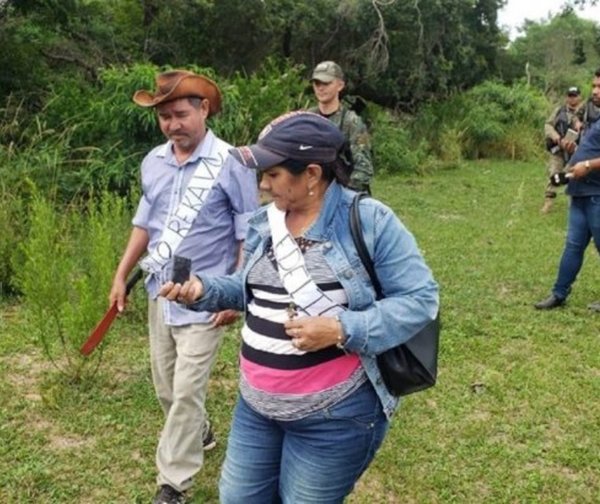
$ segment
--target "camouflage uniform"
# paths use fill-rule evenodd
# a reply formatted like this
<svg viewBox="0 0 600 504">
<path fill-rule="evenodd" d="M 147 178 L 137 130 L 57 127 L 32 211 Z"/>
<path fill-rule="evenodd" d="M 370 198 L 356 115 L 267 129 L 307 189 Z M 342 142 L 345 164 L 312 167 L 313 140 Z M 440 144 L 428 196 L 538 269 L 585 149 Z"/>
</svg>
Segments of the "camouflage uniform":
<svg viewBox="0 0 600 504">
<path fill-rule="evenodd" d="M 580 120 L 583 124 L 583 129 L 584 131 L 590 127 L 594 122 L 600 118 L 600 107 L 596 106 L 590 98 L 580 107 L 577 114 Z"/>
<path fill-rule="evenodd" d="M 350 179 L 349 187 L 359 191 L 366 191 L 370 192 L 370 184 L 374 171 L 371 154 L 371 150 L 370 137 L 365 124 L 359 115 L 342 104 L 336 112 L 326 117 L 334 123 L 344 134 L 350 145 L 352 155 L 353 167 Z M 319 107 L 313 107 L 309 111 L 320 114 Z"/>
<path fill-rule="evenodd" d="M 563 105 L 554 109 L 552 113 L 545 123 L 544 130 L 546 139 L 552 140 L 557 136 L 563 138 L 568 128 L 574 128 L 578 118 L 581 114 L 582 106 L 572 109 L 565 105 Z M 564 151 L 559 147 L 554 154 L 551 151 L 548 166 L 548 176 L 550 177 L 558 173 L 563 172 L 570 157 L 570 154 Z M 546 187 L 545 198 L 556 198 L 556 189 L 548 182 Z"/>
</svg>

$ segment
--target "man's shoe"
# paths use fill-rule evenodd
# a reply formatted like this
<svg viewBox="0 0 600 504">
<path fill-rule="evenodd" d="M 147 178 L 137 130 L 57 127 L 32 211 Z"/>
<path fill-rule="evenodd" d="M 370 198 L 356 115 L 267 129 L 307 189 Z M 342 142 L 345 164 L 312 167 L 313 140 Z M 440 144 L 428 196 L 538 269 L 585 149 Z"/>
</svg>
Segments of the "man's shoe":
<svg viewBox="0 0 600 504">
<path fill-rule="evenodd" d="M 598 301 L 596 301 L 588 305 L 588 309 L 592 310 L 593 311 L 600 312 L 600 300 Z"/>
<path fill-rule="evenodd" d="M 152 504 L 185 504 L 185 494 L 178 491 L 169 485 L 162 485 L 155 495 L 153 499 Z"/>
<path fill-rule="evenodd" d="M 203 437 L 203 451 L 209 451 L 216 447 L 216 438 L 214 435 L 210 421 L 206 420 L 204 432 Z"/>
<path fill-rule="evenodd" d="M 565 299 L 559 298 L 552 293 L 549 297 L 539 302 L 534 305 L 536 309 L 544 310 L 548 310 L 560 307 L 565 304 Z"/>
</svg>

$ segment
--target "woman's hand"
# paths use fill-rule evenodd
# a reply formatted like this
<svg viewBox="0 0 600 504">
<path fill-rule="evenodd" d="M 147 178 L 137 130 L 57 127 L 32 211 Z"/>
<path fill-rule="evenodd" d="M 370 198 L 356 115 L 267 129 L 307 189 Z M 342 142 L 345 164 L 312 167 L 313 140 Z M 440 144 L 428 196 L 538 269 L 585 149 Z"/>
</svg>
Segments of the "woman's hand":
<svg viewBox="0 0 600 504">
<path fill-rule="evenodd" d="M 170 301 L 174 301 L 185 304 L 192 304 L 202 296 L 204 292 L 203 285 L 199 278 L 192 276 L 185 283 L 181 284 L 170 281 L 164 284 L 160 287 L 159 295 L 164 297 Z"/>
<path fill-rule="evenodd" d="M 343 342 L 345 338 L 341 324 L 336 318 L 316 316 L 318 317 L 308 317 L 287 321 L 284 325 L 287 334 L 292 338 L 294 346 L 300 350 L 307 351 L 315 351 L 335 345 Z"/>
</svg>

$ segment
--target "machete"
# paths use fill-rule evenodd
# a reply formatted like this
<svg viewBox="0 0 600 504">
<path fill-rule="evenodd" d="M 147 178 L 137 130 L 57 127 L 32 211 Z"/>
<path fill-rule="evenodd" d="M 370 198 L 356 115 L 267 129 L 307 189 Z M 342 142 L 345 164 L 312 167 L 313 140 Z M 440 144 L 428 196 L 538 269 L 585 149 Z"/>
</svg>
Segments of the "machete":
<svg viewBox="0 0 600 504">
<path fill-rule="evenodd" d="M 107 332 L 118 313 L 117 303 L 115 302 L 104 315 L 80 349 L 80 353 L 85 356 L 90 355 L 102 340 Z M 142 278 L 143 274 L 142 269 L 137 269 L 128 281 L 126 285 L 126 291 L 125 295 L 128 296 L 130 292 L 137 282 Z"/>
</svg>

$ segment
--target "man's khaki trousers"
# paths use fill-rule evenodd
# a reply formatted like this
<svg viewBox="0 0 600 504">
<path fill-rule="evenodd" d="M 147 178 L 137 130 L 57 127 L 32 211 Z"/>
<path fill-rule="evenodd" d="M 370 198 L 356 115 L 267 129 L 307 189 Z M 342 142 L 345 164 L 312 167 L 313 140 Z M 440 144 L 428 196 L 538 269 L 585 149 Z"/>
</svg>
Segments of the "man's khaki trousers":
<svg viewBox="0 0 600 504">
<path fill-rule="evenodd" d="M 215 361 L 223 332 L 223 328 L 215 328 L 208 324 L 194 324 L 178 327 L 165 325 L 163 311 L 168 301 L 160 297 L 156 300 L 149 299 L 149 322 L 151 369 L 155 390 L 165 416 L 165 421 L 157 448 L 156 457 L 158 472 L 157 481 L 158 485 L 168 484 L 179 491 L 185 491 L 191 486 L 193 477 L 203 465 L 203 436 L 206 420 L 205 402 L 210 372 Z"/>
</svg>

